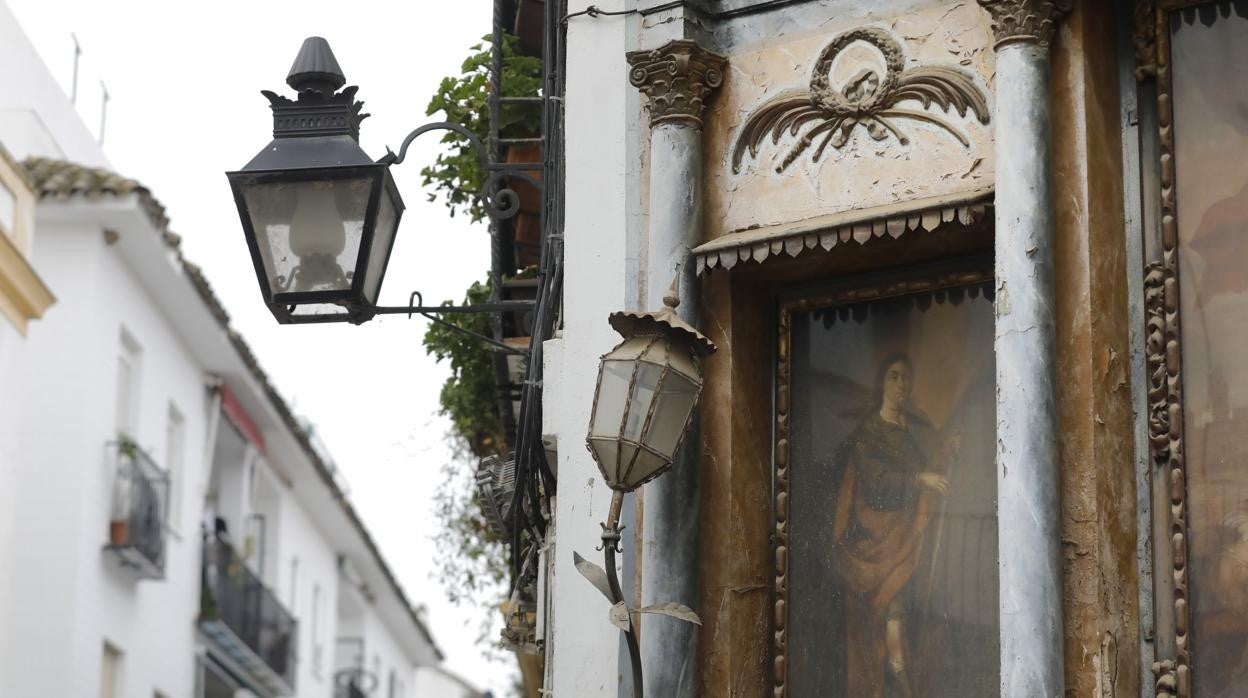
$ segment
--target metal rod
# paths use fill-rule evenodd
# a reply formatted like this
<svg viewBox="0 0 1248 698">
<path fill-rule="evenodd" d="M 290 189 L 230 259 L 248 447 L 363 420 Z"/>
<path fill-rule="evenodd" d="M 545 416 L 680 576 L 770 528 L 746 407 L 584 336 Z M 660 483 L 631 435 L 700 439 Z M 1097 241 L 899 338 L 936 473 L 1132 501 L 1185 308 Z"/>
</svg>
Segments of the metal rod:
<svg viewBox="0 0 1248 698">
<path fill-rule="evenodd" d="M 602 540 L 604 555 L 604 566 L 608 579 L 608 584 L 613 597 L 613 603 L 617 604 L 625 601 L 616 571 L 615 556 L 620 549 L 621 531 L 619 524 L 624 493 L 614 489 L 606 524 L 603 524 Z M 626 614 L 629 629 L 623 631 L 630 658 L 632 673 L 632 698 L 643 698 L 643 676 L 640 651 L 634 620 L 631 611 Z"/>
<path fill-rule="evenodd" d="M 390 306 L 370 308 L 370 312 L 377 314 L 409 314 L 416 313 L 420 314 L 435 313 L 465 313 L 469 314 L 482 313 L 499 313 L 531 310 L 534 306 L 534 301 L 499 301 L 499 302 L 475 304 L 464 306 Z"/>
<path fill-rule="evenodd" d="M 75 33 L 71 33 L 74 45 L 73 73 L 71 87 L 71 104 L 76 104 L 78 91 L 79 69 L 80 58 L 83 52 Z"/>
<path fill-rule="evenodd" d="M 508 345 L 503 342 L 452 323 L 427 313 L 420 313 L 423 317 L 434 323 L 486 343 L 506 353 L 518 355 L 527 355 L 528 352 L 524 349 Z"/>
<path fill-rule="evenodd" d="M 488 169 L 493 172 L 505 172 L 509 174 L 515 174 L 525 171 L 539 171 L 543 169 L 543 164 L 539 162 L 537 163 L 493 163 L 488 166 Z"/>
</svg>

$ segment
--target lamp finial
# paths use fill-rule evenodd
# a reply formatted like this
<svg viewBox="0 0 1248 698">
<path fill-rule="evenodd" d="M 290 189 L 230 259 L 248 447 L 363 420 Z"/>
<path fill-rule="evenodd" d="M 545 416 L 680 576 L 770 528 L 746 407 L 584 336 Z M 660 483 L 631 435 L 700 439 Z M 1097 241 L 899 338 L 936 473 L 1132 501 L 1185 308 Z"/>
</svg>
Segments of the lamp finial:
<svg viewBox="0 0 1248 698">
<path fill-rule="evenodd" d="M 672 283 L 667 293 L 663 299 L 664 306 L 674 310 L 679 306 L 680 302 L 678 286 L 679 286 L 679 273 L 673 279 Z"/>
<path fill-rule="evenodd" d="M 346 79 L 326 39 L 316 36 L 305 39 L 287 77 L 287 85 L 300 92 L 310 91 L 322 93 L 327 98 L 346 83 Z"/>
</svg>

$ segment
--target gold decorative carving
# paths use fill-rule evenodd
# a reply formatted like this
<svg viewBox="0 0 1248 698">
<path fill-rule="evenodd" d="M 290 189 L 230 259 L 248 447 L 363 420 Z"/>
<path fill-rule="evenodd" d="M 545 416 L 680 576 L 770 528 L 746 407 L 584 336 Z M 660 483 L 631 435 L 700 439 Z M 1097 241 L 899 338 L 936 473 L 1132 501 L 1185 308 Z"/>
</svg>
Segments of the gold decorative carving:
<svg viewBox="0 0 1248 698">
<path fill-rule="evenodd" d="M 775 559 L 773 651 L 773 698 L 783 698 L 786 694 L 787 670 L 786 671 L 788 608 L 788 560 L 789 532 L 788 521 L 790 434 L 790 389 L 792 368 L 790 348 L 791 308 L 785 307 L 779 317 L 777 352 L 778 369 L 775 401 L 776 417 L 774 463 L 775 493 L 774 507 L 775 525 L 773 546 Z"/>
<path fill-rule="evenodd" d="M 1074 0 L 979 0 L 979 4 L 988 12 L 991 18 L 996 48 L 1012 43 L 1033 43 L 1048 49 L 1060 18 L 1071 10 Z"/>
<path fill-rule="evenodd" d="M 1159 698 L 1177 698 L 1177 680 L 1175 663 L 1172 659 L 1159 662 L 1154 662 L 1152 666 L 1153 673 L 1156 678 L 1155 689 L 1155 695 Z"/>
<path fill-rule="evenodd" d="M 991 270 L 967 269 L 962 271 L 912 276 L 905 280 L 848 287 L 830 293 L 805 297 L 785 302 L 780 305 L 777 321 L 775 423 L 773 460 L 774 486 L 774 519 L 773 548 L 775 567 L 773 598 L 773 635 L 772 652 L 773 698 L 785 698 L 787 694 L 787 665 L 789 562 L 790 539 L 789 514 L 791 451 L 791 396 L 792 374 L 791 336 L 792 316 L 796 313 L 893 297 L 965 287 L 969 289 L 971 297 L 976 297 L 976 287 L 982 287 L 985 297 L 991 297 L 993 274 Z"/>
<path fill-rule="evenodd" d="M 1150 454 L 1157 468 L 1168 475 L 1170 509 L 1168 518 L 1172 565 L 1175 658 L 1157 663 L 1153 668 L 1157 676 L 1156 692 L 1158 696 L 1191 698 L 1191 662 L 1189 596 L 1186 463 L 1185 459 L 1178 261 L 1178 239 L 1171 73 L 1169 62 L 1169 34 L 1166 30 L 1167 12 L 1164 8 L 1154 13 L 1155 61 L 1159 157 L 1161 258 L 1145 267 L 1145 286 L 1149 409 L 1148 422 Z"/>
<path fill-rule="evenodd" d="M 783 93 L 759 106 L 749 118 L 737 140 L 733 155 L 733 171 L 738 172 L 746 149 L 755 158 L 759 147 L 768 136 L 775 145 L 785 133 L 795 137 L 806 124 L 816 124 L 804 133 L 775 171 L 782 172 L 819 138 L 812 160 L 819 160 L 828 145 L 841 149 L 860 124 L 874 140 L 881 141 L 892 135 L 904 146 L 910 139 L 894 124 L 895 120 L 916 120 L 940 126 L 969 148 L 969 140 L 945 121 L 926 110 L 934 104 L 947 114 L 951 109 L 964 118 L 970 110 L 983 123 L 988 123 L 990 115 L 985 96 L 970 74 L 960 69 L 943 66 L 924 66 L 905 69 L 905 56 L 901 43 L 884 29 L 864 27 L 842 33 L 826 46 L 815 63 L 809 82 L 809 90 L 793 90 Z M 830 83 L 832 64 L 842 51 L 859 41 L 874 46 L 884 58 L 883 74 L 870 67 L 862 69 L 841 88 Z M 923 110 L 899 108 L 899 102 L 918 101 Z"/>
<path fill-rule="evenodd" d="M 1157 53 L 1156 38 L 1156 11 L 1152 0 L 1137 0 L 1134 13 L 1133 41 L 1136 57 L 1136 66 L 1135 73 L 1137 80 L 1142 81 L 1156 76 L 1156 57 Z"/>
<path fill-rule="evenodd" d="M 658 49 L 633 51 L 625 55 L 630 66 L 629 81 L 647 96 L 651 127 L 664 123 L 686 123 L 700 128 L 706 103 L 723 81 L 723 72 L 727 64 L 727 58 L 702 48 L 694 40 L 681 39 L 671 41 Z"/>
</svg>

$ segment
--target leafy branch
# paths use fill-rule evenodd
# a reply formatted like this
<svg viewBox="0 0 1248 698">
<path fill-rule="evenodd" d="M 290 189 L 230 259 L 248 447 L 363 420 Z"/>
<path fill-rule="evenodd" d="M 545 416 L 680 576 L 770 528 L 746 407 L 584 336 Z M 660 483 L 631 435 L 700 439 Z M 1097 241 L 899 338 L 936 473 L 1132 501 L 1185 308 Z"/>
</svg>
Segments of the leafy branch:
<svg viewBox="0 0 1248 698">
<path fill-rule="evenodd" d="M 489 137 L 490 116 L 489 112 L 491 53 L 488 36 L 470 49 L 474 52 L 462 63 L 460 76 L 445 77 L 427 107 L 427 115 L 443 112 L 447 121 L 462 125 L 484 143 Z M 435 201 L 441 192 L 452 215 L 466 212 L 474 223 L 484 218 L 485 212 L 477 198 L 484 186 L 486 177 L 476 153 L 466 138 L 449 131 L 440 141 L 448 147 L 432 165 L 422 168 L 423 186 L 433 189 L 428 200 Z M 520 54 L 517 37 L 505 33 L 503 44 L 503 60 L 501 88 L 503 97 L 531 97 L 540 95 L 542 84 L 542 62 L 540 58 Z M 528 104 L 500 104 L 499 129 L 501 137 L 525 137 L 537 132 L 541 125 L 541 112 Z"/>
</svg>

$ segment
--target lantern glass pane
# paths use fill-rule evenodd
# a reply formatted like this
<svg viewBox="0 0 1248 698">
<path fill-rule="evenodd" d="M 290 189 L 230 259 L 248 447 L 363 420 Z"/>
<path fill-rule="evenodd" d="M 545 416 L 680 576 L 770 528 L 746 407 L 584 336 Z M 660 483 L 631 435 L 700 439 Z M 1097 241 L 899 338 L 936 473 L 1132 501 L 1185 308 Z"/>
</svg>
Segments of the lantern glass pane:
<svg viewBox="0 0 1248 698">
<path fill-rule="evenodd" d="M 590 439 L 589 444 L 610 486 L 618 481 L 619 475 L 617 467 L 617 452 L 618 442 L 614 439 Z"/>
<path fill-rule="evenodd" d="M 637 445 L 626 441 L 621 441 L 619 444 L 620 454 L 618 467 L 619 471 L 618 482 L 630 489 L 634 480 L 631 475 L 631 471 L 634 464 L 634 460 L 639 449 Z"/>
<path fill-rule="evenodd" d="M 373 239 L 365 274 L 364 297 L 371 303 L 376 304 L 379 296 L 380 287 L 396 232 L 398 220 L 394 203 L 387 187 L 383 186 L 380 193 L 381 200 L 374 227 Z"/>
<path fill-rule="evenodd" d="M 305 318 L 317 316 L 331 316 L 346 315 L 347 311 L 344 306 L 336 303 L 301 303 L 296 305 L 291 313 L 292 316 L 298 318 Z"/>
<path fill-rule="evenodd" d="M 628 400 L 628 390 L 635 364 L 631 361 L 603 360 L 601 369 L 597 399 L 594 406 L 594 417 L 591 431 L 592 435 L 619 437 L 621 423 Z"/>
<path fill-rule="evenodd" d="M 653 417 L 644 441 L 647 446 L 669 457 L 673 456 L 679 442 L 685 431 L 687 420 L 697 398 L 698 386 L 674 371 L 669 371 L 664 379 L 659 392 Z"/>
<path fill-rule="evenodd" d="M 639 486 L 657 473 L 670 465 L 672 459 L 661 457 L 642 448 L 638 454 L 633 466 L 627 477 L 630 489 Z"/>
<path fill-rule="evenodd" d="M 655 364 L 642 361 L 637 363 L 636 376 L 633 392 L 629 401 L 628 415 L 622 437 L 629 440 L 638 442 L 642 441 L 642 432 L 660 380 L 664 370 L 664 365 Z"/>
<path fill-rule="evenodd" d="M 350 289 L 363 233 L 363 225 L 372 183 L 371 176 L 348 179 L 321 181 L 255 183 L 244 185 L 243 190 L 271 293 L 345 291 Z"/>
</svg>

